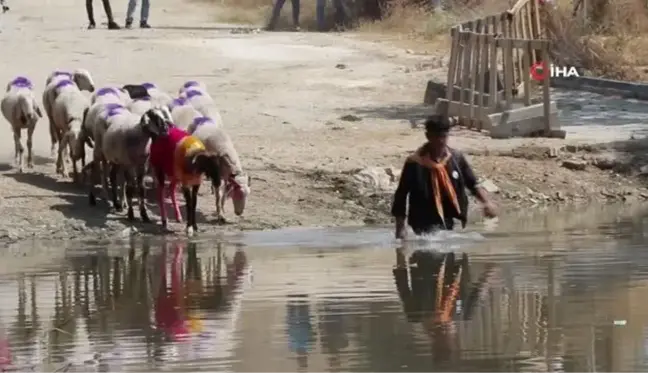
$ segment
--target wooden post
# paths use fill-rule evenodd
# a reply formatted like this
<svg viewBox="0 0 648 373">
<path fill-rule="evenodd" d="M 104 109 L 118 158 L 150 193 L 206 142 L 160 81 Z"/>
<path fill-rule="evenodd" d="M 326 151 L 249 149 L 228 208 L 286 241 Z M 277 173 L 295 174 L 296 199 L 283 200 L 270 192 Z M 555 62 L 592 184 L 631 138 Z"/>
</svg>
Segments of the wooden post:
<svg viewBox="0 0 648 373">
<path fill-rule="evenodd" d="M 512 98 L 513 79 L 514 73 L 512 44 L 510 39 L 501 40 L 503 45 L 504 73 L 504 87 L 506 106 L 505 105 L 506 110 L 510 110 L 512 106 L 513 96 Z"/>
<path fill-rule="evenodd" d="M 497 62 L 498 48 L 497 41 L 494 35 L 489 35 L 487 40 L 490 51 L 490 57 L 489 76 L 490 80 L 489 95 L 489 105 L 491 109 L 495 109 L 497 105 L 499 98 L 497 86 L 498 67 Z"/>
<path fill-rule="evenodd" d="M 550 76 L 551 74 L 547 71 L 545 71 L 543 85 L 543 102 L 545 125 L 545 135 L 550 137 L 551 131 L 551 117 L 550 106 L 551 102 L 550 99 Z M 542 44 L 542 60 L 547 69 L 550 64 L 548 48 L 548 41 L 544 41 Z"/>
<path fill-rule="evenodd" d="M 531 88 L 530 79 L 530 74 L 531 64 L 530 60 L 532 53 L 533 49 L 530 42 L 527 42 L 526 46 L 523 50 L 523 58 L 524 58 L 522 71 L 523 75 L 524 102 L 525 106 L 531 106 L 531 99 L 530 92 Z"/>
<path fill-rule="evenodd" d="M 451 30 L 451 50 L 449 64 L 448 69 L 448 73 L 446 94 L 446 98 L 449 102 L 453 100 L 454 94 L 455 79 L 457 67 L 457 54 L 459 42 L 458 30 L 455 26 Z"/>
<path fill-rule="evenodd" d="M 471 33 L 469 36 L 468 46 L 469 44 L 469 50 L 475 53 L 471 53 L 470 68 L 471 75 L 470 80 L 469 92 L 468 96 L 469 102 L 469 112 L 468 116 L 469 120 L 469 125 L 473 128 L 473 121 L 475 117 L 475 90 L 478 89 L 477 80 L 479 76 L 479 68 L 480 66 L 478 58 L 479 58 L 480 45 L 478 43 L 479 39 L 478 38 L 479 35 L 475 33 Z"/>
</svg>

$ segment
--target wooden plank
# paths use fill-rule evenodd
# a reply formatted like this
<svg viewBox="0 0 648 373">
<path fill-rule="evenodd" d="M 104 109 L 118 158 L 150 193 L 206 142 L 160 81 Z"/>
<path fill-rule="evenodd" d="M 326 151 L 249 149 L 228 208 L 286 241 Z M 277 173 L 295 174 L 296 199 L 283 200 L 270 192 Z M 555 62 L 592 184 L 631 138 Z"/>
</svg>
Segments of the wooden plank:
<svg viewBox="0 0 648 373">
<path fill-rule="evenodd" d="M 457 58 L 458 46 L 459 42 L 458 35 L 459 31 L 455 28 L 451 28 L 451 50 L 448 71 L 447 86 L 446 97 L 448 100 L 452 99 L 454 92 L 454 82 L 456 74 L 457 66 Z"/>
<path fill-rule="evenodd" d="M 468 113 L 469 109 L 467 99 L 468 101 L 468 95 L 467 91 L 471 72 L 472 53 L 473 51 L 469 39 L 464 41 L 463 55 L 462 68 L 462 72 L 461 81 L 459 85 L 462 87 L 462 96 L 461 94 L 462 109 L 460 115 L 459 114 L 460 119 L 466 117 Z"/>
<path fill-rule="evenodd" d="M 533 19 L 532 22 L 534 30 L 533 39 L 541 39 L 544 35 L 542 28 L 541 30 L 540 8 L 539 10 L 540 5 L 539 0 L 531 0 L 532 10 L 532 15 Z M 537 59 L 534 61 L 537 62 Z M 536 58 L 538 57 L 536 54 Z"/>
<path fill-rule="evenodd" d="M 523 76 L 524 104 L 527 106 L 531 105 L 531 97 L 530 92 L 531 88 L 530 75 L 530 71 L 531 61 L 530 63 L 532 49 L 529 43 L 527 50 L 523 54 L 523 66 L 522 68 L 523 72 Z"/>
<path fill-rule="evenodd" d="M 512 104 L 512 90 L 514 82 L 513 81 L 513 49 L 510 40 L 505 39 L 503 48 L 504 68 L 503 67 L 504 78 L 505 106 L 507 110 L 511 108 Z"/>
<path fill-rule="evenodd" d="M 488 42 L 490 58 L 489 75 L 490 79 L 489 96 L 489 106 L 492 110 L 496 107 L 498 99 L 497 91 L 497 80 L 498 72 L 497 63 L 498 47 L 496 41 L 495 35 L 489 35 Z"/>
<path fill-rule="evenodd" d="M 460 85 L 461 78 L 463 69 L 463 65 L 462 63 L 464 56 L 465 47 L 464 43 L 464 36 L 466 32 L 459 31 L 457 35 L 458 43 L 456 50 L 457 50 L 457 57 L 456 55 L 457 61 L 456 66 L 457 66 L 456 70 L 453 84 Z"/>
<path fill-rule="evenodd" d="M 475 91 L 477 87 L 477 82 L 480 64 L 478 59 L 479 55 L 478 50 L 479 52 L 480 47 L 479 43 L 478 34 L 472 32 L 469 42 L 469 48 L 472 52 L 472 56 L 470 63 L 470 70 L 471 74 L 470 85 L 468 117 L 471 123 L 475 117 L 476 112 L 475 103 Z M 483 89 L 483 87 L 478 87 L 480 93 Z M 472 128 L 472 122 L 471 125 Z"/>
<path fill-rule="evenodd" d="M 550 106 L 551 102 L 550 97 L 550 73 L 544 74 L 545 78 L 543 82 L 543 98 L 545 122 L 545 128 L 546 136 L 550 136 L 551 130 L 551 111 Z M 546 42 L 542 49 L 542 60 L 548 67 L 550 64 L 548 42 L 547 44 Z"/>
<path fill-rule="evenodd" d="M 522 81 L 522 58 L 523 60 L 522 51 L 518 48 L 514 48 L 514 56 L 515 60 L 514 67 L 514 85 Z M 521 11 L 515 14 L 514 22 L 516 39 L 517 38 L 527 39 L 523 35 L 523 30 L 522 25 L 523 17 L 521 17 Z"/>
<path fill-rule="evenodd" d="M 488 70 L 489 60 L 489 41 L 492 36 L 487 34 L 485 35 L 480 35 L 479 39 L 478 48 L 482 50 L 481 55 L 480 67 L 479 72 L 479 76 L 478 80 L 480 85 L 479 90 L 481 93 L 479 97 L 479 105 L 478 109 L 477 118 L 483 118 L 484 114 L 484 101 L 483 99 L 487 82 L 485 82 L 486 74 Z M 480 120 L 478 124 L 478 129 L 482 130 L 483 125 L 483 121 Z M 497 97 L 496 92 L 491 91 L 488 93 L 493 95 L 491 96 Z"/>
</svg>

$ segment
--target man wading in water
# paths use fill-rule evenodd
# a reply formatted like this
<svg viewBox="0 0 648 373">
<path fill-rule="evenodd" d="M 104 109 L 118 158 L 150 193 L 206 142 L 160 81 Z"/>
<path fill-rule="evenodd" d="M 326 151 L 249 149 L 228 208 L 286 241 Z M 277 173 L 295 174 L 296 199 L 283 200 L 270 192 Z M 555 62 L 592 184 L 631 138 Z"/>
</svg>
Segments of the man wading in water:
<svg viewBox="0 0 648 373">
<path fill-rule="evenodd" d="M 450 124 L 446 117 L 435 115 L 426 120 L 425 125 L 427 142 L 414 153 L 408 157 L 403 168 L 392 206 L 392 214 L 396 219 L 396 238 L 404 238 L 406 233 L 405 224 L 406 215 L 409 224 L 417 235 L 433 232 L 437 230 L 452 230 L 454 226 L 454 219 L 459 219 L 464 227 L 467 219 L 468 200 L 465 190 L 468 189 L 483 205 L 484 215 L 488 217 L 496 217 L 496 212 L 484 189 L 477 185 L 477 179 L 473 171 L 461 152 L 447 147 Z M 409 214 L 405 213 L 409 201 Z"/>
</svg>

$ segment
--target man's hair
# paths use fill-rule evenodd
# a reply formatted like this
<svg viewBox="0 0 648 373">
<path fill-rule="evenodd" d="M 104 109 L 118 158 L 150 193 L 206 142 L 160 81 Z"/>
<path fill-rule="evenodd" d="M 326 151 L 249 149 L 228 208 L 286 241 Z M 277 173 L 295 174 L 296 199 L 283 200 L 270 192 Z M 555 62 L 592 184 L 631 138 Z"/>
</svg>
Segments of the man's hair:
<svg viewBox="0 0 648 373">
<path fill-rule="evenodd" d="M 427 118 L 425 122 L 425 129 L 426 133 L 433 134 L 447 134 L 450 130 L 451 124 L 447 117 L 442 115 L 432 115 Z"/>
</svg>

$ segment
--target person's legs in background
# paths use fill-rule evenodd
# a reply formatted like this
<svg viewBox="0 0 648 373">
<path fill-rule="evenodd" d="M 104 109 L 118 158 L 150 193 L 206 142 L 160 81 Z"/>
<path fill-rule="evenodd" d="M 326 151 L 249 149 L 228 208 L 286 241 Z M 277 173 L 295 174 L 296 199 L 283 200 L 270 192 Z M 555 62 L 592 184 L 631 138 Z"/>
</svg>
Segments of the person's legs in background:
<svg viewBox="0 0 648 373">
<path fill-rule="evenodd" d="M 347 12 L 345 5 L 344 0 L 333 0 L 333 4 L 335 8 L 335 19 L 336 27 L 341 28 L 343 28 L 347 26 L 348 19 Z"/>
<path fill-rule="evenodd" d="M 135 9 L 138 3 L 138 0 L 129 0 L 127 7 L 127 11 L 125 23 L 125 27 L 129 29 L 132 27 L 133 20 L 133 16 L 135 11 Z"/>
<path fill-rule="evenodd" d="M 300 29 L 300 24 L 299 20 L 300 14 L 300 0 L 292 0 L 292 6 L 293 26 L 295 31 L 299 31 Z"/>
<path fill-rule="evenodd" d="M 7 6 L 6 1 L 7 0 L 0 0 L 0 4 L 2 7 L 2 12 L 4 13 L 10 10 L 11 9 Z"/>
<path fill-rule="evenodd" d="M 89 25 L 88 24 L 88 29 L 94 29 L 96 26 L 93 10 L 93 0 L 86 0 L 86 8 Z"/>
<path fill-rule="evenodd" d="M 150 0 L 142 0 L 141 10 L 140 17 L 140 28 L 150 28 L 152 27 L 148 24 L 148 20 L 150 8 Z"/>
<path fill-rule="evenodd" d="M 325 16 L 326 0 L 316 0 L 316 18 L 319 32 L 324 32 L 326 27 Z"/>
<path fill-rule="evenodd" d="M 108 29 L 114 30 L 119 29 L 120 29 L 120 27 L 114 20 L 111 7 L 110 0 L 102 0 L 102 2 L 106 16 L 108 20 Z"/>
<path fill-rule="evenodd" d="M 276 0 L 273 8 L 271 17 L 269 22 L 267 26 L 267 30 L 273 30 L 276 28 L 276 24 L 279 18 L 281 11 L 282 8 L 285 3 L 285 0 Z M 135 0 L 130 0 L 133 1 Z"/>
</svg>

